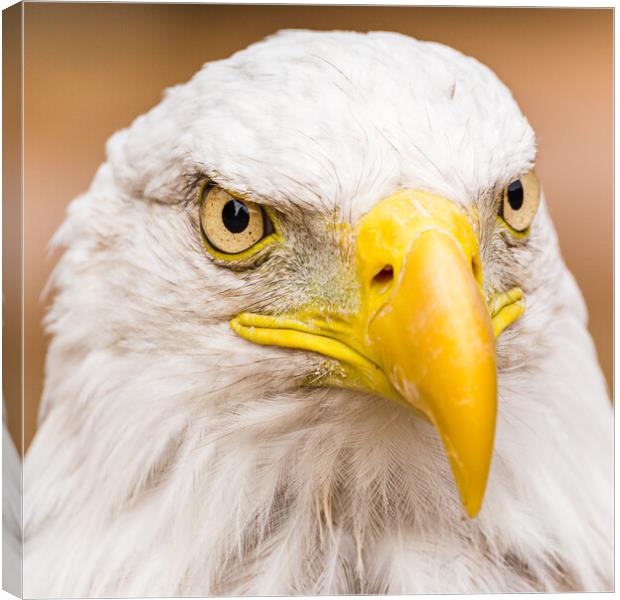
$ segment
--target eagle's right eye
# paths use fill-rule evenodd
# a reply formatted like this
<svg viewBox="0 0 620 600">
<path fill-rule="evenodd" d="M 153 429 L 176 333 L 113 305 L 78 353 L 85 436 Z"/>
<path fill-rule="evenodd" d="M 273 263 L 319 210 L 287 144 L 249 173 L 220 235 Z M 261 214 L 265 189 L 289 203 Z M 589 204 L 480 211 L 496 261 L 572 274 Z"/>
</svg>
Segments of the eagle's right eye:
<svg viewBox="0 0 620 600">
<path fill-rule="evenodd" d="M 208 249 L 221 258 L 246 258 L 248 251 L 252 251 L 259 243 L 274 233 L 274 227 L 270 218 L 259 204 L 234 196 L 217 185 L 211 185 L 206 187 L 203 193 L 200 208 L 200 222 L 202 234 Z"/>
</svg>

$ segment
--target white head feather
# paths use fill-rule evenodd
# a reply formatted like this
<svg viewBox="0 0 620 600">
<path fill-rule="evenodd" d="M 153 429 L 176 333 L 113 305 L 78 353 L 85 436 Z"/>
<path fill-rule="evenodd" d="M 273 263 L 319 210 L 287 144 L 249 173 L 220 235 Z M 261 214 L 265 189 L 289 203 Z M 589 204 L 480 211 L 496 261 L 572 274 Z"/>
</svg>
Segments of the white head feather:
<svg viewBox="0 0 620 600">
<path fill-rule="evenodd" d="M 297 302 L 309 289 L 333 284 L 335 257 L 323 238 L 324 225 L 335 213 L 352 224 L 379 200 L 402 188 L 426 189 L 466 206 L 485 206 L 494 193 L 535 163 L 535 135 L 507 89 L 489 69 L 447 47 L 390 33 L 298 32 L 283 32 L 221 61 L 208 64 L 188 83 L 168 90 L 162 103 L 109 140 L 107 162 L 100 168 L 89 191 L 74 202 L 54 242 L 67 247 L 53 280 L 57 294 L 47 322 L 51 335 L 41 426 L 26 459 L 24 508 L 26 528 L 25 596 L 90 596 L 511 591 L 610 588 L 612 575 L 612 425 L 610 404 L 586 324 L 586 311 L 579 291 L 561 259 L 554 230 L 543 201 L 527 243 L 509 247 L 491 227 L 480 233 L 486 286 L 521 285 L 527 296 L 526 314 L 498 339 L 499 411 L 493 462 L 483 510 L 475 520 L 465 518 L 439 440 L 430 424 L 389 401 L 342 389 L 306 389 L 300 383 L 321 361 L 317 354 L 249 344 L 229 329 L 228 320 L 251 305 L 278 307 Z M 284 267 L 240 272 L 215 266 L 200 243 L 195 189 L 204 176 L 290 215 L 296 226 Z"/>
</svg>

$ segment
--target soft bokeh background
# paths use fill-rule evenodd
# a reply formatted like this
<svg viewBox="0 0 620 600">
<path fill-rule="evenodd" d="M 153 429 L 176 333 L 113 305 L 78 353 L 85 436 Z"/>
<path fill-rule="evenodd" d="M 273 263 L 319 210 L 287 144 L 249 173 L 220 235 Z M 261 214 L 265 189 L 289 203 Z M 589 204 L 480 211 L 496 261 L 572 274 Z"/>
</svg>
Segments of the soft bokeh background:
<svg viewBox="0 0 620 600">
<path fill-rule="evenodd" d="M 25 3 L 25 196 L 24 219 L 25 305 L 25 447 L 35 432 L 37 407 L 42 387 L 46 342 L 41 325 L 45 304 L 39 296 L 57 257 L 46 257 L 46 244 L 62 220 L 67 203 L 86 188 L 103 158 L 106 138 L 158 102 L 163 88 L 186 81 L 204 62 L 224 57 L 281 28 L 368 30 L 390 30 L 451 45 L 489 65 L 511 89 L 538 134 L 539 156 L 537 168 L 557 227 L 564 256 L 584 292 L 591 316 L 590 328 L 609 384 L 612 376 L 612 10 L 366 7 L 68 4 Z"/>
</svg>

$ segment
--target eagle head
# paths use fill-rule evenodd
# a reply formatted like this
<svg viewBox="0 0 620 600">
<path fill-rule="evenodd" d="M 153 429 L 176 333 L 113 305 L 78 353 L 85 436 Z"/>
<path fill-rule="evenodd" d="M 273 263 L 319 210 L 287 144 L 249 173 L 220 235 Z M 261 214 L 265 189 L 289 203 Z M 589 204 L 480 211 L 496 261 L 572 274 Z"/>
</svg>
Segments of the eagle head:
<svg viewBox="0 0 620 600">
<path fill-rule="evenodd" d="M 291 31 L 277 34 L 225 60 L 208 63 L 187 83 L 167 90 L 164 101 L 108 141 L 107 158 L 88 192 L 74 202 L 56 241 L 67 248 L 53 279 L 57 293 L 47 321 L 52 334 L 43 407 L 46 417 L 28 460 L 46 492 L 80 481 L 66 501 L 49 502 L 57 521 L 81 519 L 108 541 L 128 530 L 142 532 L 141 545 L 109 565 L 90 581 L 82 570 L 73 589 L 85 595 L 114 591 L 114 582 L 127 581 L 121 593 L 206 594 L 558 589 L 559 581 L 597 587 L 608 574 L 610 408 L 585 321 L 582 297 L 562 261 L 535 169 L 536 137 L 509 91 L 488 68 L 448 47 L 395 34 Z M 92 556 L 87 534 L 72 537 L 58 526 L 57 542 Z M 29 519 L 33 533 L 55 522 L 40 508 Z M 163 547 L 149 555 L 147 540 L 166 539 L 174 558 Z"/>
</svg>

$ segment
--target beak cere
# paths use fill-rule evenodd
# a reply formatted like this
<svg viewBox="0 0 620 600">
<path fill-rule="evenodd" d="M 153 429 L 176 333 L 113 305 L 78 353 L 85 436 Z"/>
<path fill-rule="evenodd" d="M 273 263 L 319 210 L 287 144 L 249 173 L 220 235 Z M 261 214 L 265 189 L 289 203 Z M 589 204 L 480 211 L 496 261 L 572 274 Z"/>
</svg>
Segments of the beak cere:
<svg viewBox="0 0 620 600">
<path fill-rule="evenodd" d="M 487 306 L 482 290 L 482 272 L 478 243 L 465 211 L 442 197 L 418 191 L 402 191 L 380 202 L 359 221 L 356 231 L 356 261 L 361 294 L 358 314 L 334 314 L 307 306 L 292 314 L 274 316 L 243 313 L 231 320 L 233 331 L 253 343 L 309 350 L 336 360 L 341 367 L 339 374 L 321 379 L 321 385 L 334 385 L 368 391 L 396 401 L 425 415 L 435 426 L 442 440 L 466 512 L 472 518 L 480 511 L 492 458 L 497 406 L 497 380 L 494 337 L 523 313 L 522 292 L 517 289 L 501 294 Z"/>
<path fill-rule="evenodd" d="M 464 212 L 443 198 L 422 193 L 402 192 L 378 204 L 360 222 L 358 234 L 358 266 L 362 283 L 366 327 L 365 336 L 371 359 L 379 365 L 406 404 L 424 413 L 435 425 L 442 439 L 467 514 L 473 518 L 481 507 L 491 460 L 496 417 L 497 393 L 494 335 L 491 318 L 481 288 L 480 258 L 474 233 Z"/>
</svg>

